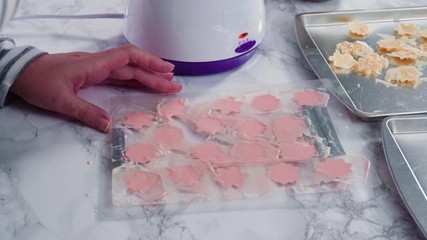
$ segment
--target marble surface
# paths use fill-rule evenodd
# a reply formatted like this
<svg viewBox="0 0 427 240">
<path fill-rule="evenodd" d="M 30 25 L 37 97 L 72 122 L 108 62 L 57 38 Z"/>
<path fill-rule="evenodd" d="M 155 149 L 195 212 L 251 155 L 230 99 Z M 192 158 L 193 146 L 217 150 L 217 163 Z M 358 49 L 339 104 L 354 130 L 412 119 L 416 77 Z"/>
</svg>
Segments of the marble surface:
<svg viewBox="0 0 427 240">
<path fill-rule="evenodd" d="M 108 180 L 110 169 L 108 155 L 105 150 L 109 143 L 108 135 L 101 134 L 67 118 L 35 108 L 19 100 L 15 101 L 0 112 L 0 239 L 106 239 L 243 239 L 247 240 L 268 239 L 421 239 L 422 235 L 406 210 L 395 188 L 385 162 L 378 123 L 365 123 L 347 114 L 339 103 L 332 101 L 334 122 L 340 126 L 337 130 L 349 155 L 364 155 L 372 161 L 371 183 L 357 190 L 294 197 L 280 204 L 226 210 L 191 212 L 182 211 L 172 212 L 162 208 L 113 208 L 109 205 Z M 294 33 L 294 14 L 303 12 L 331 10 L 344 10 L 415 6 L 425 4 L 425 0 L 333 0 L 319 3 L 295 0 L 266 0 L 267 20 L 267 34 L 255 57 L 242 67 L 230 72 L 206 77 L 176 77 L 184 86 L 184 92 L 220 91 L 238 86 L 262 86 L 266 84 L 282 84 L 288 88 L 316 85 L 315 76 L 301 54 Z M 10 22 L 3 33 L 14 37 L 18 44 L 31 44 L 50 53 L 72 51 L 96 51 L 117 46 L 124 43 L 121 20 L 74 20 L 53 19 Z M 47 0 L 43 1 L 25 0 L 17 15 L 59 14 L 123 13 L 124 1 L 104 0 Z M 122 95 L 140 95 L 138 91 L 102 86 L 80 91 L 80 96 L 98 105 L 106 107 L 105 102 L 112 97 Z"/>
</svg>

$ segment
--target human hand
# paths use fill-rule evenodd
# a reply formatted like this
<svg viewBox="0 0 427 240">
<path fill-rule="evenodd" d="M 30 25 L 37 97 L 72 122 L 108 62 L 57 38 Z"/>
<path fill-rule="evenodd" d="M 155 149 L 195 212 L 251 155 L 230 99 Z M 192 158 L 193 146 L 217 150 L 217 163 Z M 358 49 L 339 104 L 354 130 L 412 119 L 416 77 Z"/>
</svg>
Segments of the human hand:
<svg viewBox="0 0 427 240">
<path fill-rule="evenodd" d="M 132 45 L 126 45 L 117 48 L 95 53 L 77 52 L 45 55 L 38 58 L 28 66 L 11 87 L 10 91 L 21 97 L 29 103 L 42 108 L 69 116 L 103 132 L 109 132 L 111 128 L 111 118 L 107 112 L 77 96 L 78 90 L 97 84 L 112 84 L 131 87 L 147 87 L 162 93 L 172 93 L 179 92 L 183 86 L 172 82 L 173 76 L 172 70 L 174 66 Z"/>
</svg>

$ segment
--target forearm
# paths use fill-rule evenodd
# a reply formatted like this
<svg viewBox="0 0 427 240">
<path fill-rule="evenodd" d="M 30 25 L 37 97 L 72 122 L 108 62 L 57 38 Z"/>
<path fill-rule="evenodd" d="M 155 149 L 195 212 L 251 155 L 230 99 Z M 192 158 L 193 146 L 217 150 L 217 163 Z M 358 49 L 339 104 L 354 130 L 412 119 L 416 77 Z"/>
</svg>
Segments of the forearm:
<svg viewBox="0 0 427 240">
<path fill-rule="evenodd" d="M 48 53 L 40 50 L 31 46 L 24 46 L 16 47 L 14 42 L 11 38 L 4 36 L 0 36 L 0 107 L 4 107 L 4 103 L 10 88 L 15 81 L 26 68 L 32 62 L 39 57 Z"/>
</svg>

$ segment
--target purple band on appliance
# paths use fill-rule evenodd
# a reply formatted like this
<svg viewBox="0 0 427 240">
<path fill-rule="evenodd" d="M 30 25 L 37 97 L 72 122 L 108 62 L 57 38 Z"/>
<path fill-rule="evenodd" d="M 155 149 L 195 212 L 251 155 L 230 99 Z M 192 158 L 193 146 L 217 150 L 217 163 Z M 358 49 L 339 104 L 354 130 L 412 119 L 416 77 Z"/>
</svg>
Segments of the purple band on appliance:
<svg viewBox="0 0 427 240">
<path fill-rule="evenodd" d="M 249 40 L 251 41 L 247 41 L 235 49 L 236 54 L 237 53 L 241 53 L 245 52 L 249 50 L 254 46 L 255 46 L 256 42 L 255 40 Z"/>
<path fill-rule="evenodd" d="M 175 65 L 174 72 L 175 75 L 205 75 L 218 73 L 227 71 L 237 67 L 243 64 L 249 60 L 254 54 L 256 48 L 255 48 L 243 54 L 233 58 L 216 61 L 206 62 L 182 62 L 165 59 L 164 60 L 169 62 Z"/>
</svg>

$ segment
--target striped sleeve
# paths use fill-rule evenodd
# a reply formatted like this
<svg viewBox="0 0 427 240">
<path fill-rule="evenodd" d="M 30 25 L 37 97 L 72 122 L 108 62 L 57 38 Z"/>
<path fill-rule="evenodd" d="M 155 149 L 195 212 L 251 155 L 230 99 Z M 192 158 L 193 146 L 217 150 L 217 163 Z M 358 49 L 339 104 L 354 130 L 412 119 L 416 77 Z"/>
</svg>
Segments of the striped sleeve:
<svg viewBox="0 0 427 240">
<path fill-rule="evenodd" d="M 4 36 L 0 36 L 0 107 L 4 107 L 6 97 L 8 93 L 9 89 L 15 81 L 27 66 L 33 61 L 39 57 L 48 53 L 38 50 L 40 49 L 30 46 L 24 46 L 16 47 L 14 42 L 11 38 Z"/>
</svg>

